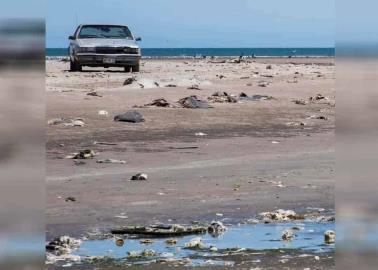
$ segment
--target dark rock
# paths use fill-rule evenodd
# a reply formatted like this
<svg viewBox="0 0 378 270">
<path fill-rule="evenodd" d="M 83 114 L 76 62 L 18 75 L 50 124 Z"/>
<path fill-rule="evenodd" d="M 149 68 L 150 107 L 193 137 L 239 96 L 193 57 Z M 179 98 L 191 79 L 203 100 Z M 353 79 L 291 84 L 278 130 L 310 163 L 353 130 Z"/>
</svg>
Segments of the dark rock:
<svg viewBox="0 0 378 270">
<path fill-rule="evenodd" d="M 119 115 L 118 115 L 114 117 L 114 121 L 122 122 L 137 123 L 144 122 L 145 120 L 143 116 L 139 112 L 135 111 L 129 111 L 123 114 Z"/>
<path fill-rule="evenodd" d="M 186 97 L 178 101 L 179 104 L 185 108 L 198 109 L 206 109 L 213 108 L 205 101 L 200 100 L 197 96 L 189 96 L 191 97 Z"/>
</svg>

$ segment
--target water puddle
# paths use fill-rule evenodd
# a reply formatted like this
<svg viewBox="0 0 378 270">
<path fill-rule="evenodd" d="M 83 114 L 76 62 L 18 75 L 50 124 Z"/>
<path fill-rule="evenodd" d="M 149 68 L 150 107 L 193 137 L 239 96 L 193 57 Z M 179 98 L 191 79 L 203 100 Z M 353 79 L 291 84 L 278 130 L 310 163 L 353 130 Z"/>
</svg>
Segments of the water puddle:
<svg viewBox="0 0 378 270">
<path fill-rule="evenodd" d="M 82 243 L 80 247 L 72 252 L 72 255 L 79 256 L 84 259 L 92 257 L 110 258 L 116 260 L 122 260 L 131 264 L 140 264 L 159 261 L 160 260 L 176 260 L 191 259 L 191 265 L 201 265 L 205 264 L 220 265 L 232 265 L 232 263 L 222 259 L 222 257 L 234 252 L 256 252 L 270 250 L 297 250 L 303 253 L 315 253 L 332 252 L 335 247 L 324 243 L 324 231 L 335 229 L 335 223 L 325 223 L 305 222 L 295 222 L 264 224 L 229 226 L 225 233 L 217 237 L 207 234 L 186 236 L 178 238 L 174 238 L 177 242 L 174 244 L 167 244 L 167 240 L 173 238 L 146 238 L 138 236 L 125 235 L 123 239 L 117 237 L 103 240 L 87 240 Z M 186 249 L 185 244 L 195 237 L 201 237 L 205 248 L 197 249 Z M 289 229 L 293 231 L 295 238 L 291 241 L 282 241 L 282 232 Z M 142 244 L 145 240 L 152 240 L 147 244 Z"/>
</svg>

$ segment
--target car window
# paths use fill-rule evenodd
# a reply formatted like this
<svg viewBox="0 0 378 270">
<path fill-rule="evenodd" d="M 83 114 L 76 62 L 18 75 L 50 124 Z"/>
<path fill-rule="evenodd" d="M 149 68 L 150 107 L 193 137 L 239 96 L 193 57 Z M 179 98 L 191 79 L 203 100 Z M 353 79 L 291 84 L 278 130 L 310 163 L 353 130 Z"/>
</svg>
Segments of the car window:
<svg viewBox="0 0 378 270">
<path fill-rule="evenodd" d="M 119 38 L 132 39 L 132 35 L 128 27 L 122 26 L 83 26 L 80 31 L 79 38 Z"/>
</svg>

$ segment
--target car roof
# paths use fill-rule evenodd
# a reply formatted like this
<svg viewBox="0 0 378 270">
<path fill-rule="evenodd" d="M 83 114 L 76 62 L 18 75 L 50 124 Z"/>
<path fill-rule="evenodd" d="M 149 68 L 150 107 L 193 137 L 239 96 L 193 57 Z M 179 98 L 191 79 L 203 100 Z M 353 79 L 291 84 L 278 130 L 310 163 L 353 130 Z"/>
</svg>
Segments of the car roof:
<svg viewBox="0 0 378 270">
<path fill-rule="evenodd" d="M 110 26 L 123 27 L 127 27 L 126 25 L 122 25 L 110 24 L 81 24 L 83 25 L 79 25 L 79 27 L 88 26 Z"/>
</svg>

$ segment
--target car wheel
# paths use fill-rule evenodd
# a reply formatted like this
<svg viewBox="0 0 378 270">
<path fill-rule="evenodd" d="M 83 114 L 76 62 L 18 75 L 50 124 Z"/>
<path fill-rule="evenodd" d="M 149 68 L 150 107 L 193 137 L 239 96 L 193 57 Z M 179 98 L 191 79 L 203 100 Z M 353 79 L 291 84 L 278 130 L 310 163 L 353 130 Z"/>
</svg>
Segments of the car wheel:
<svg viewBox="0 0 378 270">
<path fill-rule="evenodd" d="M 78 62 L 70 60 L 70 71 L 74 72 L 77 71 L 82 71 L 82 67 Z"/>
<path fill-rule="evenodd" d="M 131 72 L 131 67 L 129 66 L 125 66 L 124 69 L 124 71 L 128 73 Z"/>
<path fill-rule="evenodd" d="M 138 63 L 132 67 L 132 71 L 135 72 L 140 72 L 140 63 Z"/>
</svg>

